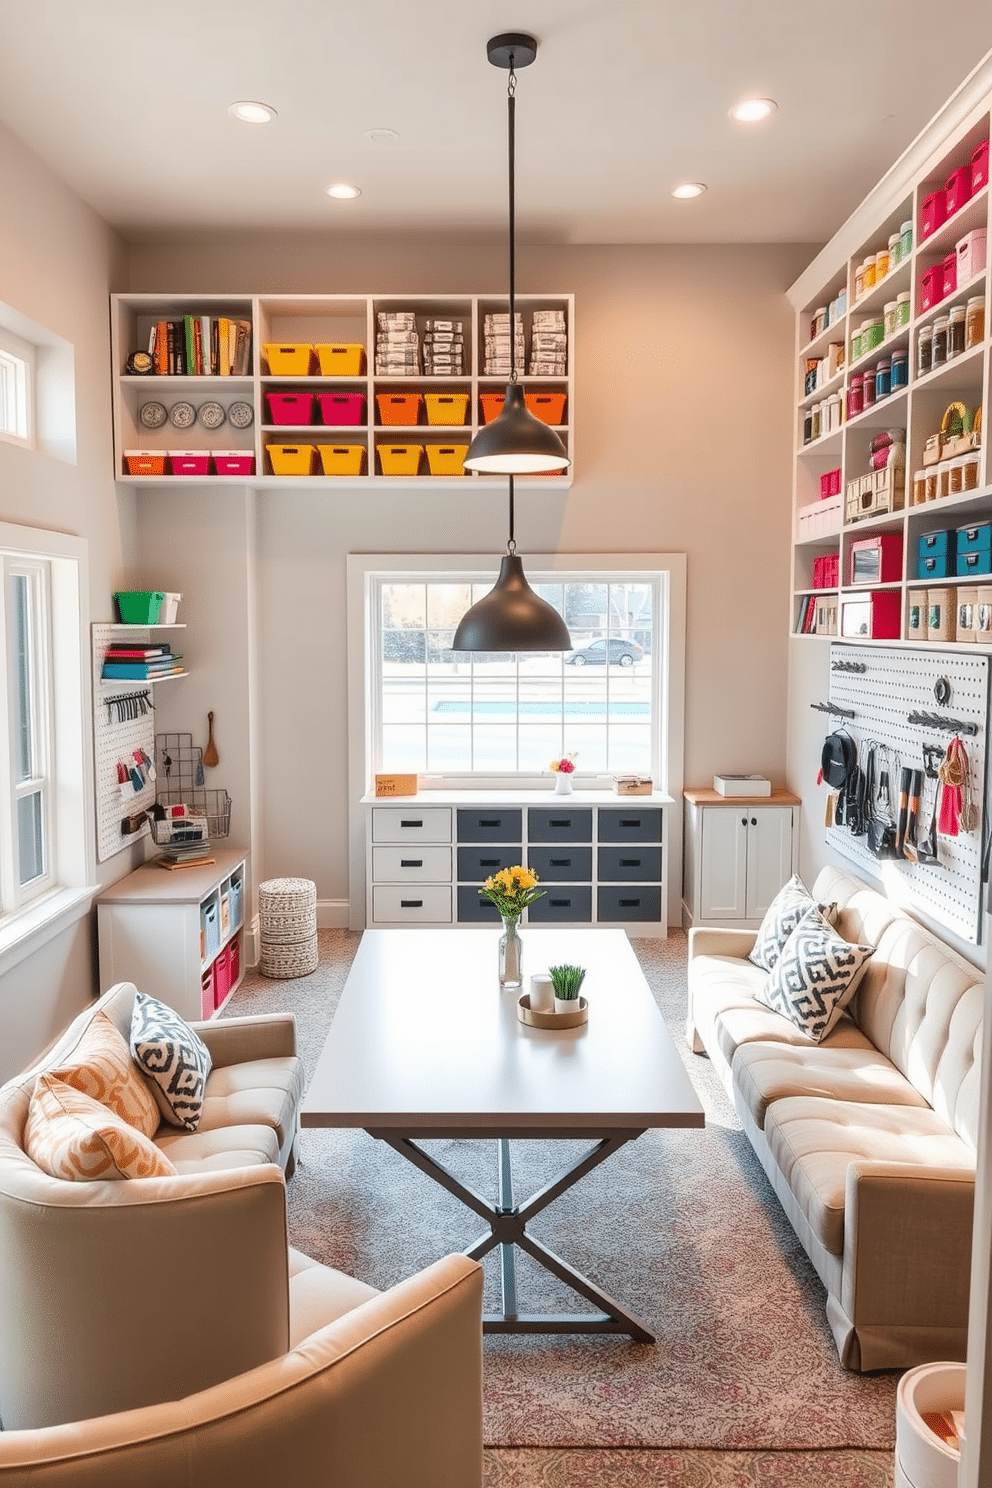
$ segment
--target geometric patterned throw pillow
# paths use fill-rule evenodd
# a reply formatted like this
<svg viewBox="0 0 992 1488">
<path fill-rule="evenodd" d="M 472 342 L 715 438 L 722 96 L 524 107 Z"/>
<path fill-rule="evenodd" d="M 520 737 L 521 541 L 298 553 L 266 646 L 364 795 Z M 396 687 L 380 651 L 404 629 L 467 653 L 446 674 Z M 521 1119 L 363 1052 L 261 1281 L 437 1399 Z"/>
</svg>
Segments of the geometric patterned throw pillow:
<svg viewBox="0 0 992 1488">
<path fill-rule="evenodd" d="M 789 937 L 764 987 L 755 994 L 755 999 L 786 1017 L 813 1042 L 820 1042 L 837 1022 L 854 993 L 875 947 L 850 943 L 840 936 L 814 905 L 800 921 Z"/>
<path fill-rule="evenodd" d="M 156 999 L 138 992 L 134 1002 L 131 1027 L 131 1051 L 140 1068 L 149 1078 L 153 1094 L 166 1122 L 189 1131 L 195 1131 L 200 1123 L 206 1081 L 212 1066 L 210 1054 L 200 1037 L 174 1010 Z"/>
<path fill-rule="evenodd" d="M 92 1018 L 63 1065 L 47 1071 L 57 1079 L 79 1090 L 109 1109 L 147 1137 L 154 1136 L 162 1120 L 154 1097 L 134 1064 L 127 1041 L 109 1017 L 101 1011 Z"/>
<path fill-rule="evenodd" d="M 152 1141 L 100 1102 L 48 1073 L 38 1075 L 28 1109 L 24 1141 L 26 1154 L 49 1176 L 70 1181 L 119 1180 L 176 1175 L 176 1168 Z"/>
<path fill-rule="evenodd" d="M 751 962 L 767 971 L 772 971 L 786 942 L 798 923 L 814 904 L 812 896 L 798 875 L 793 875 L 785 886 L 778 892 L 765 913 L 749 958 Z M 817 904 L 817 908 L 831 921 L 836 911 L 836 904 Z"/>
</svg>

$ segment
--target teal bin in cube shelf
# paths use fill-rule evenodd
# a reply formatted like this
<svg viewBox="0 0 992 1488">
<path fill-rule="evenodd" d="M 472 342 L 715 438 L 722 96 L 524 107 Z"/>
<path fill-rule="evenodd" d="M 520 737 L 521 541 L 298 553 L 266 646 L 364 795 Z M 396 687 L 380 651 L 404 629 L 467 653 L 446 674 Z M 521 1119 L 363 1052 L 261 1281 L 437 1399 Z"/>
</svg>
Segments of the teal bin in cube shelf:
<svg viewBox="0 0 992 1488">
<path fill-rule="evenodd" d="M 115 592 L 114 598 L 120 621 L 124 624 L 158 624 L 165 594 L 161 592 L 141 591 L 129 591 L 127 592 Z"/>
</svg>

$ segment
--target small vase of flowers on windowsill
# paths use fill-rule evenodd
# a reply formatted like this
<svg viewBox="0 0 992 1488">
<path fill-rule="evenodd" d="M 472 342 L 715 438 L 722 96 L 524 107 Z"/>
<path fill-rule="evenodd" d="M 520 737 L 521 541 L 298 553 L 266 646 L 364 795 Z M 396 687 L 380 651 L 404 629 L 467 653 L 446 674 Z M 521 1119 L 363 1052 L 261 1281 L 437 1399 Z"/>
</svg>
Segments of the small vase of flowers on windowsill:
<svg viewBox="0 0 992 1488">
<path fill-rule="evenodd" d="M 572 793 L 573 787 L 572 778 L 575 768 L 576 753 L 572 752 L 560 758 L 550 761 L 549 768 L 555 775 L 555 793 L 559 795 L 566 795 Z"/>
</svg>

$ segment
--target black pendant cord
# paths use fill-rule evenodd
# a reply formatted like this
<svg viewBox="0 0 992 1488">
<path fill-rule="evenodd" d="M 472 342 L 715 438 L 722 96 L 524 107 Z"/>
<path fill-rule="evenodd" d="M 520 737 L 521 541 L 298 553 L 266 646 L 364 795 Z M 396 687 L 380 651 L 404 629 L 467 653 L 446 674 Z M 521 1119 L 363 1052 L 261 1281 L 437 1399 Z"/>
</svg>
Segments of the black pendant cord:
<svg viewBox="0 0 992 1488">
<path fill-rule="evenodd" d="M 508 184 L 509 206 L 509 323 L 510 345 L 510 381 L 514 384 L 517 380 L 515 344 L 515 98 L 516 76 L 513 65 L 513 56 L 511 52 L 508 86 Z"/>
<path fill-rule="evenodd" d="M 508 497 L 509 518 L 508 531 L 507 550 L 508 554 L 513 554 L 515 550 L 514 521 L 514 478 L 511 473 L 508 477 L 509 492 Z"/>
</svg>

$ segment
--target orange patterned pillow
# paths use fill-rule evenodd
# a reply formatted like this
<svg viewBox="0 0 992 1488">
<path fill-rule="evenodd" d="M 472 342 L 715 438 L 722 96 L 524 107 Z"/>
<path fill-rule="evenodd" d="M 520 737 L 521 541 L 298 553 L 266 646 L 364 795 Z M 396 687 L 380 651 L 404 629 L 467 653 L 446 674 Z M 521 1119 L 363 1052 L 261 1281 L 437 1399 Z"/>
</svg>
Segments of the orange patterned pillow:
<svg viewBox="0 0 992 1488">
<path fill-rule="evenodd" d="M 96 1100 L 148 1138 L 155 1135 L 161 1119 L 157 1103 L 147 1083 L 135 1064 L 127 1042 L 110 1018 L 100 1011 L 93 1018 L 66 1064 L 48 1071 L 51 1075 Z"/>
<path fill-rule="evenodd" d="M 25 1132 L 25 1150 L 39 1168 L 55 1178 L 77 1181 L 175 1176 L 177 1169 L 151 1141 L 100 1102 L 48 1073 L 38 1076 L 30 1102 Z"/>
</svg>

